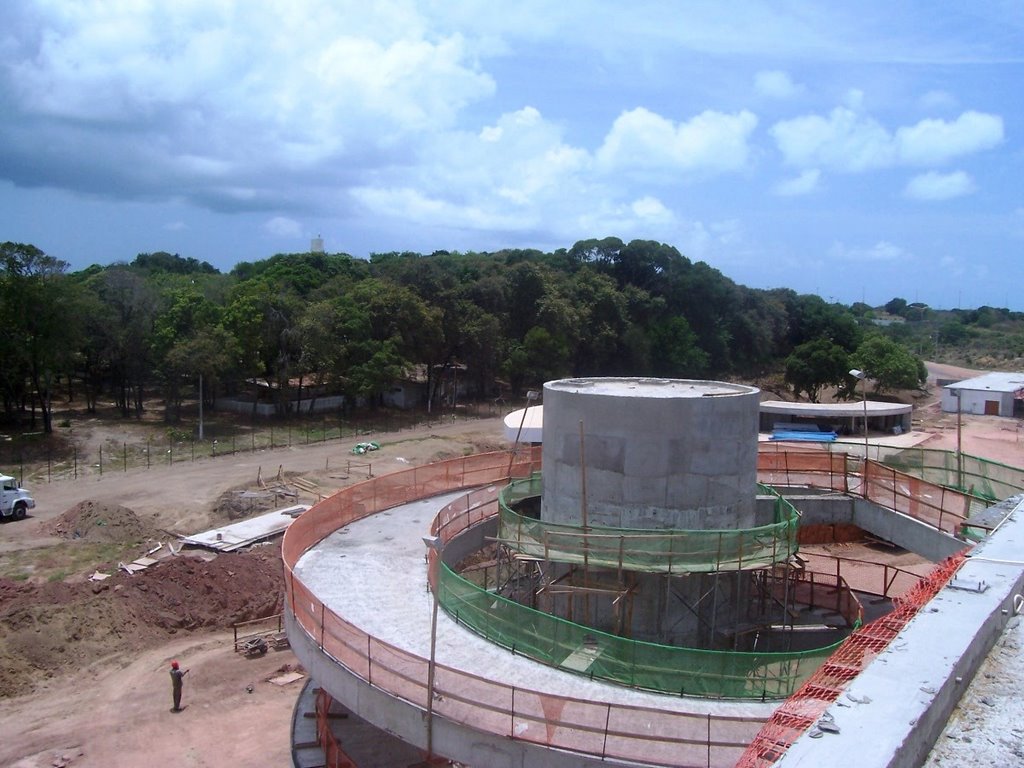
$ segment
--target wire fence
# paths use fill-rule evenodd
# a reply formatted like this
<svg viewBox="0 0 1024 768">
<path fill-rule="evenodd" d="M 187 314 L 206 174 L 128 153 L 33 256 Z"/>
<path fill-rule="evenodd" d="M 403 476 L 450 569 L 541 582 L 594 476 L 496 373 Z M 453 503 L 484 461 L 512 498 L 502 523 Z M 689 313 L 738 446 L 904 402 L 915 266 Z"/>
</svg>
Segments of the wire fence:
<svg viewBox="0 0 1024 768">
<path fill-rule="evenodd" d="M 100 445 L 89 446 L 71 430 L 63 435 L 22 434 L 0 443 L 0 470 L 16 477 L 25 485 L 100 477 L 107 474 L 160 466 L 173 466 L 208 459 L 345 440 L 366 441 L 377 435 L 392 434 L 462 421 L 468 422 L 498 416 L 508 407 L 489 402 L 469 405 L 442 414 L 384 411 L 347 418 L 338 415 L 315 417 L 277 423 L 235 421 L 223 416 L 204 425 L 203 438 L 198 437 L 198 427 L 152 427 L 154 433 L 142 439 L 122 440 L 109 439 Z"/>
</svg>

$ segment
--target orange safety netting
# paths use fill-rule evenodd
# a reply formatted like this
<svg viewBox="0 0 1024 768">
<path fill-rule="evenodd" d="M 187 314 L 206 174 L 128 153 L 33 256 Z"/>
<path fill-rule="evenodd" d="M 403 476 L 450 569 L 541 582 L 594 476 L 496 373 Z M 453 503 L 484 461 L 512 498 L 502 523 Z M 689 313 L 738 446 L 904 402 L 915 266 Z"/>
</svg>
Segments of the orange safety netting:
<svg viewBox="0 0 1024 768">
<path fill-rule="evenodd" d="M 944 587 L 965 561 L 966 553 L 960 553 L 947 559 L 904 596 L 894 601 L 896 607 L 891 613 L 856 630 L 803 686 L 779 707 L 761 729 L 737 764 L 737 768 L 765 768 L 773 764 L 825 711 L 838 697 L 849 683 L 897 636 L 922 607 Z"/>
<path fill-rule="evenodd" d="M 359 768 L 356 764 L 345 752 L 341 745 L 340 741 L 334 734 L 330 726 L 330 710 L 333 699 L 327 692 L 322 689 L 317 693 L 316 704 L 317 739 L 324 753 L 324 768 Z"/>
</svg>

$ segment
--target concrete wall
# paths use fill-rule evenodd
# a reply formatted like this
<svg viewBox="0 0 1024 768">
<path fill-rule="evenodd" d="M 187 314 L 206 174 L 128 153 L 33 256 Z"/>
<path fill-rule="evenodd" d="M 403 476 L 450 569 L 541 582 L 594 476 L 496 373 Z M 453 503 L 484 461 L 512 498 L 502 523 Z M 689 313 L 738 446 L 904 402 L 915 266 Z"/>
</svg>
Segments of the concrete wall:
<svg viewBox="0 0 1024 768">
<path fill-rule="evenodd" d="M 295 622 L 292 613 L 285 607 L 285 625 L 293 652 L 312 678 L 335 698 L 359 716 L 381 729 L 421 748 L 425 748 L 427 741 L 427 722 L 424 709 L 397 698 L 369 684 L 327 656 Z M 548 749 L 522 741 L 481 732 L 435 715 L 432 722 L 433 752 L 469 765 L 493 768 L 586 768 L 623 764 L 614 760 L 604 760 Z M 450 621 L 442 612 L 438 621 Z M 496 648 L 495 653 L 506 653 Z"/>
<path fill-rule="evenodd" d="M 305 398 L 297 402 L 291 398 L 290 403 L 293 413 L 303 414 L 328 412 L 338 410 L 344 403 L 345 397 L 340 395 L 319 397 L 315 399 Z M 246 415 L 253 413 L 253 403 L 249 401 L 239 400 L 232 398 L 216 398 L 215 407 L 219 410 L 229 411 Z M 276 406 L 272 403 L 261 403 L 256 404 L 255 415 L 262 417 L 274 416 L 277 412 Z M 313 407 L 310 412 L 311 403 Z"/>
<path fill-rule="evenodd" d="M 586 511 L 590 525 L 654 529 L 753 528 L 757 450 L 758 390 L 752 387 L 708 381 L 597 378 L 551 381 L 544 386 L 544 494 L 541 517 L 547 521 L 582 525 L 583 493 L 580 428 L 583 424 L 583 462 L 586 472 Z"/>
<path fill-rule="evenodd" d="M 974 674 L 1014 615 L 1014 597 L 1024 589 L 1024 561 L 1019 560 L 1024 541 L 1024 503 L 995 533 L 976 547 L 951 583 L 928 603 L 881 654 L 852 682 L 838 704 L 828 708 L 839 733 L 826 733 L 817 738 L 804 734 L 775 765 L 782 768 L 829 766 L 833 768 L 916 768 L 924 761 Z"/>
<path fill-rule="evenodd" d="M 865 499 L 827 494 L 810 493 L 805 489 L 790 489 L 775 487 L 802 515 L 802 524 L 824 524 L 843 523 L 855 525 L 877 537 L 886 540 L 935 562 L 940 561 L 964 549 L 967 544 L 926 524 L 904 515 L 877 505 Z M 762 511 L 769 510 L 773 497 L 759 496 L 758 504 Z"/>
<path fill-rule="evenodd" d="M 960 413 L 965 414 L 984 415 L 986 402 L 994 401 L 998 403 L 998 416 L 1012 417 L 1014 413 L 1014 398 L 1012 392 L 999 392 L 980 390 L 961 389 Z M 944 389 L 941 398 L 941 408 L 943 412 L 956 413 L 958 409 L 957 398 L 950 389 Z"/>
</svg>

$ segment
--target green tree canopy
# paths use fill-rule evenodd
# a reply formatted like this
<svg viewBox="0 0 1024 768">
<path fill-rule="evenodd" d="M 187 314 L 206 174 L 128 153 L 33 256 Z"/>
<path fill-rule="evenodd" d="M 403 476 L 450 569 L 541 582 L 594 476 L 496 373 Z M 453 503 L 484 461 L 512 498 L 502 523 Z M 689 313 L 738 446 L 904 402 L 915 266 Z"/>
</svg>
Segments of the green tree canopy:
<svg viewBox="0 0 1024 768">
<path fill-rule="evenodd" d="M 839 386 L 846 381 L 850 367 L 850 354 L 841 346 L 826 338 L 821 338 L 800 344 L 785 360 L 785 380 L 791 386 L 798 397 L 804 392 L 810 402 L 818 402 L 821 389 L 826 386 Z"/>
<path fill-rule="evenodd" d="M 897 343 L 880 334 L 873 334 L 865 339 L 851 357 L 852 366 L 865 372 L 867 376 L 875 381 L 874 391 L 879 392 L 918 388 L 923 385 L 927 378 L 927 370 L 922 360 Z"/>
</svg>

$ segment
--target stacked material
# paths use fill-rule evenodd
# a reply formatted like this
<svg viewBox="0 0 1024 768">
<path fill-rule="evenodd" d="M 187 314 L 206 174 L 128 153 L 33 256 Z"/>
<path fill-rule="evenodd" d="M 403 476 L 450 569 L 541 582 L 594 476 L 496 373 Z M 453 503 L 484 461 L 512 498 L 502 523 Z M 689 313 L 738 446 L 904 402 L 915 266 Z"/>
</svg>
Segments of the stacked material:
<svg viewBox="0 0 1024 768">
<path fill-rule="evenodd" d="M 837 438 L 837 433 L 833 431 L 824 432 L 820 431 L 790 430 L 781 430 L 777 429 L 773 431 L 770 440 L 775 441 L 825 442 L 834 442 Z"/>
</svg>

